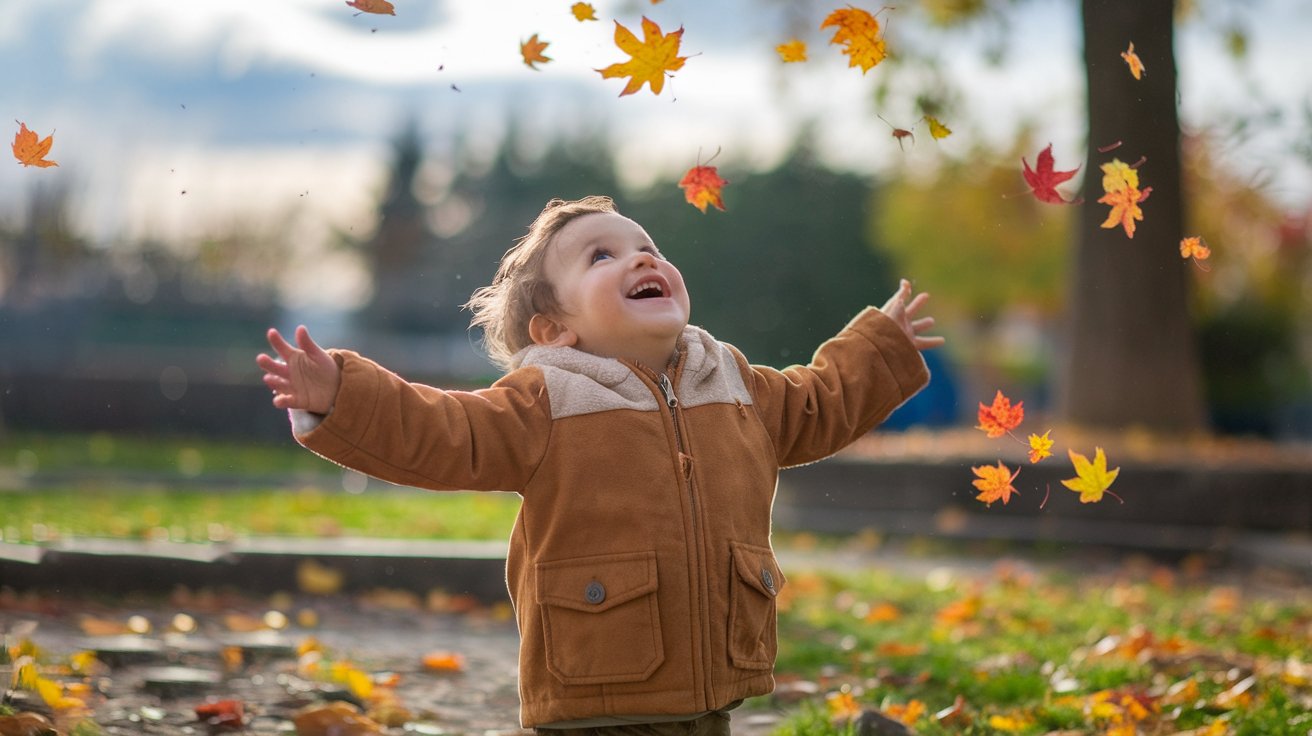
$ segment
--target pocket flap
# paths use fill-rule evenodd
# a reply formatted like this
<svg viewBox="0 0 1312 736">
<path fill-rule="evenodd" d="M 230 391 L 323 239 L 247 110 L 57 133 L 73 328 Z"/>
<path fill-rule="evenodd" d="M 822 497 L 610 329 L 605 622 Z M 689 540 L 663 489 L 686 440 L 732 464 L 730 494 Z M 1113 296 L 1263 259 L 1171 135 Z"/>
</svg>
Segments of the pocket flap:
<svg viewBox="0 0 1312 736">
<path fill-rule="evenodd" d="M 657 590 L 657 576 L 656 555 L 654 551 L 594 556 L 539 563 L 537 567 L 537 602 L 585 612 L 601 612 Z"/>
<path fill-rule="evenodd" d="M 771 549 L 737 542 L 731 542 L 734 570 L 740 579 L 763 595 L 774 597 L 783 586 L 785 579 Z"/>
</svg>

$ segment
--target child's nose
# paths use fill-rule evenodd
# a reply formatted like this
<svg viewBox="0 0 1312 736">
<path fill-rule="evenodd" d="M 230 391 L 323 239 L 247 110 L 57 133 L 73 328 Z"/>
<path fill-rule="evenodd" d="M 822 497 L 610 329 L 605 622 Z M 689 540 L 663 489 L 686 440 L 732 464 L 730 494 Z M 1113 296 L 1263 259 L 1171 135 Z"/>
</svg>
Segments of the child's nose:
<svg viewBox="0 0 1312 736">
<path fill-rule="evenodd" d="M 634 261 L 634 268 L 649 267 L 654 267 L 657 259 L 650 253 L 645 251 L 641 251 L 636 254 Z"/>
</svg>

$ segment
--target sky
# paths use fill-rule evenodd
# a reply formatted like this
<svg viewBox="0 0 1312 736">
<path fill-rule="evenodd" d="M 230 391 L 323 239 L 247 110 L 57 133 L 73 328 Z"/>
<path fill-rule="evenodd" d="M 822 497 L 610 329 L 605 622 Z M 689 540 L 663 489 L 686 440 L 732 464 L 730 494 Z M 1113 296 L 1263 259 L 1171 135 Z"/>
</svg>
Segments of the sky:
<svg viewBox="0 0 1312 736">
<path fill-rule="evenodd" d="M 816 26 L 828 11 L 847 4 L 778 0 L 613 0 L 593 0 L 600 22 L 579 23 L 569 12 L 570 0 L 396 0 L 396 16 L 360 14 L 339 0 L 1 0 L 0 64 L 10 71 L 0 98 L 1 117 L 55 138 L 49 170 L 0 164 L 0 217 L 20 217 L 32 187 L 61 186 L 70 191 L 76 228 L 102 246 L 147 237 L 179 242 L 221 231 L 235 222 L 296 221 L 294 250 L 311 254 L 332 229 L 365 230 L 385 180 L 392 137 L 412 117 L 428 140 L 447 140 L 458 128 L 498 135 L 509 113 L 531 129 L 571 130 L 605 121 L 626 182 L 636 186 L 682 171 L 719 149 L 726 160 L 764 167 L 778 158 L 804 120 L 816 123 L 825 160 L 839 168 L 889 175 L 931 167 L 942 156 L 966 156 L 977 144 L 1008 149 L 1020 124 L 1033 126 L 1037 140 L 1052 141 L 1060 162 L 1083 160 L 1083 74 L 1080 64 L 1078 3 L 1073 0 L 1029 0 L 1016 6 L 1006 63 L 995 66 L 980 61 L 987 41 L 980 33 L 959 34 L 936 50 L 965 93 L 953 136 L 937 143 L 924 134 L 904 152 L 889 135 L 891 123 L 906 127 L 918 118 L 905 97 L 895 96 L 877 110 L 871 96 L 879 66 L 865 74 L 852 68 Z M 1312 115 L 1312 58 L 1305 46 L 1312 29 L 1312 5 L 1300 0 L 1264 0 L 1260 18 L 1231 18 L 1233 3 L 1210 3 L 1217 11 L 1183 29 L 1177 43 L 1185 127 L 1220 125 L 1254 104 L 1282 109 L 1286 122 L 1225 140 L 1223 148 L 1241 176 L 1264 182 L 1275 199 L 1298 211 L 1312 205 L 1312 176 L 1306 160 L 1288 154 L 1301 115 Z M 684 27 L 681 53 L 690 57 L 661 92 L 618 97 L 625 80 L 604 79 L 594 70 L 628 58 L 612 42 L 615 20 L 636 30 L 644 14 L 668 31 Z M 810 49 L 807 63 L 784 65 L 774 51 L 789 21 L 799 24 Z M 1235 19 L 1246 24 L 1251 54 L 1240 64 L 1224 56 L 1219 28 Z M 519 43 L 535 33 L 548 42 L 550 62 L 533 71 L 519 59 Z M 906 8 L 883 13 L 889 45 L 927 41 L 896 16 Z"/>
</svg>

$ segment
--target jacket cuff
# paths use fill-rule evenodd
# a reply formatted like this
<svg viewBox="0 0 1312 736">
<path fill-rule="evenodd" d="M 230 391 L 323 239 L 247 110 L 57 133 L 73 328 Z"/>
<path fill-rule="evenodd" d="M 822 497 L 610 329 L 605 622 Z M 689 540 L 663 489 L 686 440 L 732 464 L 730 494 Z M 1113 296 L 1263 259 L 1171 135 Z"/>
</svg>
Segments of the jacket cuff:
<svg viewBox="0 0 1312 736">
<path fill-rule="evenodd" d="M 928 367 L 921 353 L 915 346 L 911 339 L 899 325 L 876 307 L 867 307 L 850 322 L 845 329 L 853 331 L 871 343 L 895 380 L 904 402 L 928 384 L 930 376 Z"/>
</svg>

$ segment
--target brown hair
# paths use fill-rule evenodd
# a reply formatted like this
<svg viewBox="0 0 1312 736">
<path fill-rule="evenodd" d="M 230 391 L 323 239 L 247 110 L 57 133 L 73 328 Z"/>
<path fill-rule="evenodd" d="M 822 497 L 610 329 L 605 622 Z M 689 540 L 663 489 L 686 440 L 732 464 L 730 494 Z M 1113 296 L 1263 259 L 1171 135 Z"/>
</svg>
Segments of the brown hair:
<svg viewBox="0 0 1312 736">
<path fill-rule="evenodd" d="M 470 326 L 482 328 L 484 344 L 490 359 L 502 368 L 511 369 L 514 355 L 533 343 L 529 333 L 529 322 L 535 314 L 557 315 L 560 310 L 560 304 L 551 283 L 547 280 L 543 266 L 548 245 L 557 233 L 569 222 L 583 215 L 595 213 L 619 213 L 611 197 L 595 195 L 576 200 L 551 199 L 529 226 L 528 233 L 517 241 L 503 256 L 491 284 L 477 289 L 465 305 L 473 314 Z"/>
</svg>

